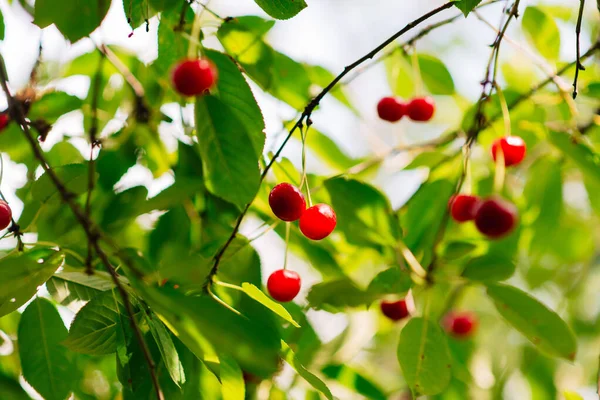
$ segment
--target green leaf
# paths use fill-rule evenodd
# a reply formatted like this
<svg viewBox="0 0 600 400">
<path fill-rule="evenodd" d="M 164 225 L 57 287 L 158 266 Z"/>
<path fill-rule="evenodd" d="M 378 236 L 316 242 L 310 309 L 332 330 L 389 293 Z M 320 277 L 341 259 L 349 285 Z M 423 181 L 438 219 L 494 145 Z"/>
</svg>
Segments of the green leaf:
<svg viewBox="0 0 600 400">
<path fill-rule="evenodd" d="M 168 371 L 171 378 L 176 385 L 180 387 L 186 382 L 186 376 L 179 355 L 169 332 L 157 316 L 154 315 L 146 319 L 150 328 L 150 331 L 156 343 L 162 359 Z"/>
<path fill-rule="evenodd" d="M 412 287 L 412 281 L 408 271 L 403 272 L 397 267 L 392 267 L 377 274 L 370 283 L 367 291 L 374 295 L 397 294 L 404 294 Z"/>
<path fill-rule="evenodd" d="M 25 391 L 20 384 L 17 378 L 13 378 L 8 376 L 5 376 L 3 372 L 0 372 L 0 397 L 4 400 L 31 400 L 31 397 Z"/>
<path fill-rule="evenodd" d="M 67 330 L 55 306 L 47 300 L 42 298 L 38 298 L 31 302 L 23 313 L 19 323 L 18 332 L 19 353 L 21 361 L 23 376 L 32 387 L 47 400 L 64 400 L 72 390 L 74 383 L 73 368 L 66 349 L 61 343 L 67 337 Z"/>
<path fill-rule="evenodd" d="M 308 7 L 304 0 L 255 0 L 256 3 L 268 14 L 272 17 L 278 19 L 288 19 L 293 17 L 305 8 Z"/>
<path fill-rule="evenodd" d="M 481 3 L 482 0 L 456 0 L 455 2 L 455 6 L 461 10 L 465 16 L 466 18 L 470 12 Z"/>
<path fill-rule="evenodd" d="M 441 95 L 450 95 L 454 93 L 455 87 L 453 79 L 450 73 L 442 61 L 432 55 L 424 54 L 418 54 L 418 60 L 419 68 L 423 82 L 432 94 Z"/>
<path fill-rule="evenodd" d="M 413 169 L 425 167 L 430 168 L 436 166 L 448 157 L 444 154 L 436 151 L 430 152 L 423 152 L 417 155 L 404 169 Z"/>
<path fill-rule="evenodd" d="M 497 284 L 488 286 L 487 292 L 494 302 L 498 311 L 513 327 L 519 331 L 541 350 L 551 355 L 573 360 L 577 350 L 576 337 L 566 323 L 553 311 L 526 293 L 516 288 L 506 285 Z"/>
<path fill-rule="evenodd" d="M 27 302 L 30 298 L 36 294 L 38 287 L 44 284 L 52 275 L 64 261 L 64 254 L 48 249 L 34 249 L 30 251 L 9 256 L 0 259 L 0 297 L 0 317 L 8 314 L 15 310 Z"/>
<path fill-rule="evenodd" d="M 115 353 L 117 345 L 117 324 L 120 318 L 120 314 L 124 314 L 124 307 L 122 301 L 117 293 L 113 289 L 99 294 L 86 304 L 76 315 L 71 325 L 68 336 L 64 343 L 69 348 L 74 351 L 91 355 L 102 355 Z"/>
<path fill-rule="evenodd" d="M 229 56 L 219 52 L 207 50 L 206 57 L 210 58 L 215 64 L 219 72 L 219 78 L 217 82 L 218 97 L 225 105 L 229 106 L 239 120 L 245 127 L 251 140 L 258 159 L 262 156 L 265 140 L 265 125 L 263 115 L 249 86 L 237 65 L 233 62 Z"/>
<path fill-rule="evenodd" d="M 347 307 L 358 307 L 368 305 L 374 300 L 374 295 L 359 288 L 349 279 L 345 278 L 332 281 L 325 282 L 314 285 L 311 289 L 307 297 L 308 302 L 312 308 L 321 309 L 325 309 L 331 312 L 335 312 L 340 311 Z"/>
<path fill-rule="evenodd" d="M 307 147 L 313 152 L 324 162 L 329 166 L 340 172 L 344 172 L 353 166 L 359 163 L 359 160 L 353 159 L 344 152 L 337 143 L 326 135 L 312 128 L 311 129 L 306 140 Z M 301 140 L 299 135 L 296 139 Z"/>
<path fill-rule="evenodd" d="M 100 291 L 93 289 L 89 287 L 68 281 L 55 276 L 46 282 L 46 288 L 54 300 L 60 304 L 66 306 L 78 301 L 88 301 L 100 293 Z"/>
<path fill-rule="evenodd" d="M 69 192 L 79 195 L 87 192 L 88 186 L 88 169 L 87 165 L 81 164 L 71 164 L 60 167 L 53 168 L 54 172 Z M 46 172 L 35 181 L 31 188 L 33 199 L 45 203 L 51 200 L 55 201 L 59 200 L 60 195 L 53 182 Z"/>
<path fill-rule="evenodd" d="M 0 40 L 4 40 L 5 34 L 5 25 L 4 18 L 2 13 L 0 13 Z"/>
<path fill-rule="evenodd" d="M 253 199 L 258 189 L 260 176 L 258 165 L 258 158 L 251 139 L 245 127 L 230 108 L 218 99 L 207 96 L 198 98 L 196 104 L 196 123 L 198 142 L 198 148 L 202 161 L 205 174 L 205 182 L 208 189 L 214 194 L 234 204 L 241 209 Z"/>
<path fill-rule="evenodd" d="M 600 184 L 600 157 L 590 148 L 584 144 L 575 142 L 572 136 L 565 133 L 551 131 L 548 138 L 551 143 L 560 150 L 580 168 L 582 172 L 587 178 L 591 179 Z"/>
<path fill-rule="evenodd" d="M 464 241 L 453 241 L 446 244 L 442 252 L 442 257 L 446 260 L 455 260 L 463 257 L 475 251 L 478 247 L 476 244 Z"/>
<path fill-rule="evenodd" d="M 507 279 L 514 274 L 516 267 L 515 262 L 508 258 L 504 258 L 500 255 L 495 253 L 490 253 L 490 254 L 475 258 L 469 261 L 463 272 L 463 277 L 477 281 L 498 281 Z"/>
<path fill-rule="evenodd" d="M 245 293 L 250 297 L 266 307 L 285 320 L 291 323 L 294 327 L 300 328 L 300 325 L 295 321 L 287 310 L 280 304 L 275 302 L 268 297 L 258 288 L 254 285 L 250 283 L 243 283 L 242 287 Z"/>
<path fill-rule="evenodd" d="M 108 0 L 64 0 L 60 2 L 60 7 L 56 7 L 55 0 L 36 0 L 35 7 L 34 23 L 42 29 L 54 23 L 59 30 L 70 42 L 75 42 L 82 38 L 91 34 L 101 23 L 108 11 L 111 2 Z M 78 19 L 73 17 L 78 15 Z"/>
<path fill-rule="evenodd" d="M 375 384 L 361 374 L 346 365 L 332 364 L 322 368 L 323 374 L 329 378 L 337 381 L 357 393 L 369 399 L 378 400 L 384 400 L 388 398 L 384 392 Z"/>
<path fill-rule="evenodd" d="M 557 25 L 553 18 L 543 10 L 534 6 L 530 6 L 526 8 L 522 18 L 522 25 L 528 39 L 543 56 L 551 60 L 558 60 L 560 49 L 560 33 Z"/>
<path fill-rule="evenodd" d="M 219 357 L 220 364 L 219 373 L 222 386 L 222 392 L 223 400 L 245 400 L 245 384 L 242 371 L 236 361 L 231 357 L 225 354 L 220 354 Z"/>
<path fill-rule="evenodd" d="M 105 229 L 111 231 L 117 231 L 127 226 L 132 219 L 144 212 L 144 207 L 148 194 L 148 190 L 143 186 L 136 186 L 112 196 L 111 195 L 110 201 L 106 207 L 103 214 L 100 225 Z"/>
<path fill-rule="evenodd" d="M 131 27 L 134 29 L 138 27 L 151 18 L 157 13 L 154 8 L 149 6 L 149 0 L 123 0 L 123 8 L 125 11 L 126 16 Z"/>
<path fill-rule="evenodd" d="M 331 392 L 325 383 L 316 376 L 308 371 L 298 360 L 295 354 L 292 350 L 286 343 L 282 341 L 282 356 L 289 365 L 305 380 L 314 388 L 324 395 L 328 400 L 333 400 L 333 396 Z"/>
<path fill-rule="evenodd" d="M 372 186 L 354 179 L 342 177 L 325 180 L 324 184 L 331 197 L 332 204 L 338 219 L 338 227 L 344 234 L 350 243 L 360 245 L 394 246 L 396 241 L 397 229 L 390 203 L 385 195 Z"/>
<path fill-rule="evenodd" d="M 404 377 L 411 389 L 419 395 L 433 395 L 443 392 L 449 384 L 451 376 L 449 351 L 446 337 L 435 323 L 427 319 L 421 318 L 412 318 L 401 332 L 398 349 L 398 357 Z"/>
<path fill-rule="evenodd" d="M 52 91 L 46 93 L 39 99 L 32 103 L 28 116 L 31 120 L 42 119 L 51 124 L 64 114 L 81 108 L 83 104 L 83 101 L 77 97 L 63 92 Z"/>
</svg>

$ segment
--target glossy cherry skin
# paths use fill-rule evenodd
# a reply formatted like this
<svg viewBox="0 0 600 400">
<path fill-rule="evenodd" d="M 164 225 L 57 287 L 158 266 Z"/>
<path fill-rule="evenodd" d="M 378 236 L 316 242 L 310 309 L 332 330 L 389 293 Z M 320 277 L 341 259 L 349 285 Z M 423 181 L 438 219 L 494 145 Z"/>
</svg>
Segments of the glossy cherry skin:
<svg viewBox="0 0 600 400">
<path fill-rule="evenodd" d="M 10 121 L 10 118 L 7 112 L 2 112 L 4 113 L 0 113 L 0 131 L 4 130 L 6 128 Z"/>
<path fill-rule="evenodd" d="M 11 224 L 12 218 L 12 211 L 10 207 L 5 201 L 1 200 L 0 201 L 0 230 L 2 230 L 6 228 Z"/>
<path fill-rule="evenodd" d="M 307 209 L 302 215 L 300 219 L 299 226 L 302 233 L 308 238 L 314 240 L 320 240 L 325 238 L 330 235 L 335 228 L 337 223 L 336 215 L 333 209 L 329 205 L 323 204 L 317 204 Z"/>
<path fill-rule="evenodd" d="M 526 154 L 526 145 L 522 138 L 518 136 L 506 136 L 493 142 L 491 150 L 494 161 L 496 161 L 499 150 L 501 147 L 506 167 L 519 164 L 524 158 Z"/>
<path fill-rule="evenodd" d="M 217 69 L 211 61 L 206 59 L 188 59 L 180 62 L 174 69 L 172 75 L 172 82 L 176 91 L 181 94 L 187 96 L 197 96 L 202 94 L 213 86 L 217 79 Z"/>
<path fill-rule="evenodd" d="M 487 199 L 483 200 L 477 210 L 475 217 L 475 225 L 480 232 L 490 238 L 500 238 L 507 235 L 512 232 L 516 225 L 518 220 L 518 210 L 513 204 L 499 197 L 494 196 Z"/>
<path fill-rule="evenodd" d="M 408 103 L 407 108 L 407 113 L 410 119 L 414 121 L 421 122 L 425 122 L 430 120 L 433 116 L 435 112 L 435 103 L 433 98 L 429 97 L 419 97 L 415 98 Z"/>
<path fill-rule="evenodd" d="M 458 338 L 467 338 L 471 336 L 475 331 L 477 327 L 477 316 L 470 312 L 449 312 L 445 317 L 443 321 L 443 325 L 446 331 L 450 334 Z"/>
<path fill-rule="evenodd" d="M 383 120 L 390 122 L 396 122 L 400 120 L 407 112 L 407 107 L 405 103 L 395 97 L 383 97 L 379 102 L 377 106 L 378 116 Z"/>
<path fill-rule="evenodd" d="M 269 277 L 267 283 L 267 288 L 271 297 L 280 302 L 288 302 L 293 300 L 299 292 L 301 287 L 301 281 L 300 277 L 296 272 L 284 269 L 273 272 Z"/>
<path fill-rule="evenodd" d="M 280 219 L 284 221 L 295 221 L 299 219 L 306 209 L 306 202 L 303 194 L 297 187 L 288 183 L 281 183 L 274 187 L 270 193 L 269 198 L 269 204 L 274 214 Z"/>
<path fill-rule="evenodd" d="M 380 305 L 381 310 L 384 315 L 388 318 L 393 321 L 398 321 L 408 317 L 410 313 L 406 299 L 402 299 L 397 301 L 387 301 L 383 300 Z"/>
<path fill-rule="evenodd" d="M 459 195 L 452 196 L 449 202 L 450 212 L 451 217 L 457 222 L 461 223 L 475 219 L 476 212 L 478 208 L 481 203 L 481 199 L 477 196 L 462 194 L 457 194 Z"/>
</svg>

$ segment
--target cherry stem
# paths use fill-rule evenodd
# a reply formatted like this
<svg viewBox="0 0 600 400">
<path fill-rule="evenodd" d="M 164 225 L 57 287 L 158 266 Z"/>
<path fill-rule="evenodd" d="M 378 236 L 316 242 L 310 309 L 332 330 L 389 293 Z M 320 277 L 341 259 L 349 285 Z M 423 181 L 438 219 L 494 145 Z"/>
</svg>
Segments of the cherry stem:
<svg viewBox="0 0 600 400">
<path fill-rule="evenodd" d="M 207 290 L 209 294 L 215 301 L 228 309 L 236 314 L 240 316 L 242 316 L 242 314 L 224 301 L 217 296 L 213 293 L 210 285 L 207 285 Z"/>
<path fill-rule="evenodd" d="M 286 222 L 286 230 L 285 245 L 284 262 L 283 269 L 286 270 L 287 268 L 288 255 L 289 251 L 289 246 L 290 230 L 291 224 L 290 222 Z"/>
<path fill-rule="evenodd" d="M 511 127 L 510 112 L 504 95 L 502 90 L 498 84 L 494 83 L 498 97 L 500 102 L 505 130 L 505 136 L 511 136 Z"/>
<path fill-rule="evenodd" d="M 223 287 L 233 289 L 239 291 L 244 291 L 243 288 L 237 285 L 232 284 L 221 281 L 215 278 L 213 281 L 216 284 Z"/>
<path fill-rule="evenodd" d="M 426 278 L 427 272 L 421 265 L 412 252 L 406 245 L 403 241 L 399 240 L 397 243 L 397 246 L 413 273 L 417 276 L 422 279 Z"/>
<path fill-rule="evenodd" d="M 415 83 L 415 95 L 420 96 L 424 93 L 424 89 L 423 82 L 420 70 L 417 51 L 415 46 L 413 44 L 413 51 L 411 55 L 411 59 L 413 72 Z"/>
<path fill-rule="evenodd" d="M 499 144 L 496 151 L 496 168 L 494 180 L 494 189 L 496 193 L 500 193 L 503 189 L 505 178 L 505 171 L 506 169 L 505 164 L 505 160 L 503 150 Z"/>
<path fill-rule="evenodd" d="M 308 182 L 307 174 L 306 169 L 306 140 L 308 133 L 309 125 L 305 129 L 301 129 L 302 147 L 302 176 L 300 188 L 301 190 L 304 185 L 306 185 L 306 190 L 308 201 L 309 207 L 312 207 L 312 201 L 311 194 Z"/>
<path fill-rule="evenodd" d="M 201 43 L 199 41 L 199 36 L 201 28 L 200 20 L 204 10 L 204 8 L 196 11 L 195 18 L 193 23 L 191 37 L 196 40 L 190 40 L 188 51 L 188 58 L 193 59 L 197 58 L 197 53 L 198 47 L 201 47 Z"/>
<path fill-rule="evenodd" d="M 470 163 L 471 148 L 468 146 L 463 146 L 464 160 L 463 166 L 465 173 L 465 184 L 466 190 L 465 190 L 467 194 L 472 194 L 473 190 L 472 174 L 471 161 Z"/>
</svg>

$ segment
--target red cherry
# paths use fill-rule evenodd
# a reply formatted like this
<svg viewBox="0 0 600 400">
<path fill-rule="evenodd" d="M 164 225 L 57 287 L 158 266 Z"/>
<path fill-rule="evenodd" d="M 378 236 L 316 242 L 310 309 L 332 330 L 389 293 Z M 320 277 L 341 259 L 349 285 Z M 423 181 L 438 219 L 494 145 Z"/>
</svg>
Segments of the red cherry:
<svg viewBox="0 0 600 400">
<path fill-rule="evenodd" d="M 181 94 L 187 96 L 197 96 L 202 94 L 216 83 L 218 73 L 216 67 L 210 60 L 204 59 L 188 59 L 180 62 L 173 71 L 172 76 L 172 80 L 175 90 Z"/>
<path fill-rule="evenodd" d="M 267 283 L 268 291 L 272 298 L 280 302 L 288 302 L 294 299 L 300 291 L 301 285 L 301 281 L 300 277 L 296 272 L 284 269 L 273 272 L 269 277 Z"/>
<path fill-rule="evenodd" d="M 419 97 L 414 99 L 407 105 L 407 113 L 410 119 L 414 121 L 423 122 L 429 121 L 433 116 L 435 112 L 435 103 L 433 97 Z"/>
<path fill-rule="evenodd" d="M 10 118 L 7 112 L 2 112 L 4 113 L 0 113 L 0 131 L 4 130 L 6 128 L 10 121 Z"/>
<path fill-rule="evenodd" d="M 445 317 L 443 321 L 443 325 L 446 331 L 454 336 L 458 338 L 467 338 L 473 334 L 477 326 L 477 316 L 470 312 L 449 312 Z"/>
<path fill-rule="evenodd" d="M 406 299 L 402 299 L 397 301 L 382 301 L 380 305 L 381 310 L 384 315 L 393 321 L 398 321 L 407 317 L 411 314 L 410 313 Z"/>
<path fill-rule="evenodd" d="M 6 228 L 11 224 L 12 218 L 12 212 L 10 206 L 5 201 L 1 200 L 0 201 L 0 230 L 2 230 Z"/>
<path fill-rule="evenodd" d="M 492 145 L 491 151 L 494 161 L 496 161 L 498 149 L 501 147 L 506 167 L 519 164 L 524 159 L 526 152 L 526 145 L 522 138 L 518 136 L 508 136 L 496 140 Z"/>
<path fill-rule="evenodd" d="M 501 198 L 494 196 L 483 201 L 477 209 L 475 219 L 476 226 L 479 231 L 490 238 L 499 238 L 508 234 L 515 228 L 518 218 L 518 210 L 513 204 Z"/>
<path fill-rule="evenodd" d="M 476 212 L 479 205 L 480 205 L 481 199 L 477 196 L 461 194 L 457 194 L 459 195 L 452 196 L 449 201 L 450 213 L 454 220 L 460 223 L 468 221 L 475 219 Z"/>
<path fill-rule="evenodd" d="M 386 121 L 392 122 L 396 122 L 400 120 L 407 112 L 407 107 L 405 103 L 395 97 L 383 97 L 379 102 L 377 106 L 378 115 L 382 119 Z"/>
<path fill-rule="evenodd" d="M 323 204 L 317 204 L 307 209 L 301 216 L 299 224 L 300 229 L 307 238 L 314 240 L 320 240 L 329 236 L 336 226 L 337 220 L 335 212 L 329 205 Z"/>
<path fill-rule="evenodd" d="M 304 196 L 300 190 L 295 186 L 288 183 L 281 183 L 274 187 L 270 193 L 269 198 L 269 204 L 274 214 L 280 219 L 284 221 L 295 221 L 299 219 L 306 209 L 306 204 Z"/>
</svg>

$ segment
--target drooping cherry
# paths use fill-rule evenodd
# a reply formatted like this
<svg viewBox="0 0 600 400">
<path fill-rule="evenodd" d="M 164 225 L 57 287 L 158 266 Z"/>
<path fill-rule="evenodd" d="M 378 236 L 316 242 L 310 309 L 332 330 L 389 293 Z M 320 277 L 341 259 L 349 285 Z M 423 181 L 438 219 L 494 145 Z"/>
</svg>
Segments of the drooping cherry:
<svg viewBox="0 0 600 400">
<path fill-rule="evenodd" d="M 11 224 L 12 218 L 12 211 L 9 205 L 5 201 L 1 200 L 0 201 L 0 230 L 2 230 L 6 228 Z"/>
<path fill-rule="evenodd" d="M 185 96 L 197 96 L 202 94 L 213 86 L 217 79 L 218 73 L 215 65 L 209 59 L 187 59 L 180 62 L 174 69 L 172 75 L 172 82 L 176 91 Z"/>
<path fill-rule="evenodd" d="M 493 239 L 502 237 L 510 233 L 516 226 L 518 219 L 518 211 L 515 205 L 497 196 L 493 196 L 482 201 L 477 209 L 475 217 L 475 225 L 480 232 L 488 237 Z"/>
<path fill-rule="evenodd" d="M 285 269 L 274 271 L 269 277 L 267 283 L 267 288 L 272 298 L 280 302 L 288 302 L 294 299 L 300 291 L 301 285 L 301 281 L 300 276 L 296 272 Z"/>
<path fill-rule="evenodd" d="M 0 113 L 0 131 L 4 130 L 8 125 L 10 121 L 10 118 L 8 112 L 4 112 Z"/>
<path fill-rule="evenodd" d="M 287 222 L 299 220 L 306 209 L 306 202 L 303 194 L 297 187 L 288 183 L 281 183 L 274 187 L 270 193 L 269 198 L 269 204 L 274 214 L 280 219 Z"/>
<path fill-rule="evenodd" d="M 379 102 L 377 106 L 378 115 L 382 119 L 389 122 L 396 122 L 400 120 L 407 112 L 407 105 L 399 99 L 395 97 L 383 97 Z"/>
<path fill-rule="evenodd" d="M 464 194 L 457 194 L 459 195 L 452 196 L 449 201 L 450 214 L 454 220 L 460 223 L 468 221 L 475 219 L 476 212 L 482 200 L 477 196 Z"/>
<path fill-rule="evenodd" d="M 477 327 L 478 320 L 475 314 L 467 311 L 459 312 L 453 311 L 455 312 L 449 312 L 444 318 L 442 324 L 445 330 L 454 337 L 461 338 L 468 338 L 473 334 Z"/>
<path fill-rule="evenodd" d="M 505 136 L 507 137 L 500 138 L 494 141 L 492 145 L 491 150 L 494 161 L 496 161 L 498 156 L 498 150 L 501 149 L 503 154 L 505 165 L 507 167 L 519 164 L 524 158 L 526 154 L 526 145 L 523 139 L 518 136 Z"/>
<path fill-rule="evenodd" d="M 383 314 L 388 318 L 393 321 L 398 321 L 408 317 L 411 313 L 407 299 L 403 299 L 396 301 L 388 301 L 384 300 L 380 303 L 380 307 Z"/>
<path fill-rule="evenodd" d="M 407 113 L 410 119 L 414 121 L 421 122 L 425 122 L 430 120 L 433 116 L 435 112 L 435 103 L 432 97 L 426 96 L 428 97 L 419 97 L 415 98 L 408 103 L 407 108 Z"/>
<path fill-rule="evenodd" d="M 335 212 L 329 205 L 323 204 L 317 204 L 307 209 L 302 215 L 300 219 L 299 226 L 302 233 L 308 238 L 314 240 L 320 240 L 325 238 L 330 235 L 335 228 L 337 223 L 337 218 Z"/>
</svg>

